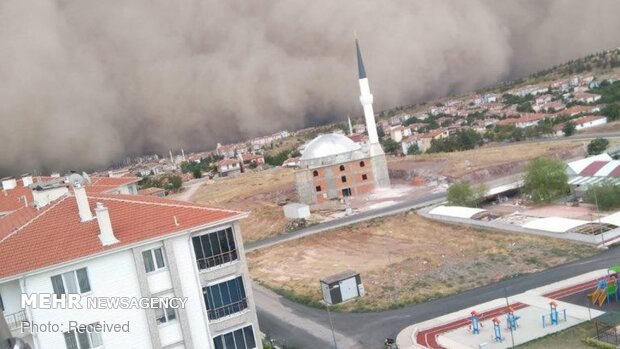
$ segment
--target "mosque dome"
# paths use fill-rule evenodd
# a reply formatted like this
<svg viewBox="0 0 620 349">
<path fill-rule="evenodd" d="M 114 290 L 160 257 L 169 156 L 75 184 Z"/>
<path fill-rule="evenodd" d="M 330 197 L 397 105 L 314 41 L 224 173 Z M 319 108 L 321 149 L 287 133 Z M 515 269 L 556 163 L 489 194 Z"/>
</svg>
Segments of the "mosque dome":
<svg viewBox="0 0 620 349">
<path fill-rule="evenodd" d="M 355 151 L 360 149 L 360 145 L 354 142 L 349 138 L 343 135 L 334 133 L 328 134 L 321 135 L 309 142 L 305 149 L 301 160 L 306 160 L 326 157 Z"/>
</svg>

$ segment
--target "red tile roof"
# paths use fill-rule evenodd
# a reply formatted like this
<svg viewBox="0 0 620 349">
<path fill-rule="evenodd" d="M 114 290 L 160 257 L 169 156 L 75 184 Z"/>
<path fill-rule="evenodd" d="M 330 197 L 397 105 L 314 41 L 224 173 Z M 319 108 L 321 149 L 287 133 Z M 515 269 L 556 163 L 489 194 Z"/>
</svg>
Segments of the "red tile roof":
<svg viewBox="0 0 620 349">
<path fill-rule="evenodd" d="M 208 207 L 201 205 L 148 196 L 97 194 L 90 193 L 88 199 L 93 214 L 97 202 L 101 202 L 108 208 L 115 236 L 121 242 L 103 247 L 98 237 L 99 229 L 96 219 L 86 222 L 80 222 L 76 201 L 73 196 L 67 195 L 38 210 L 27 207 L 0 218 L 0 255 L 2 259 L 0 266 L 0 279 L 6 278 L 109 251 L 123 249 L 135 244 L 185 231 L 189 229 L 218 223 L 226 220 L 243 218 L 247 213 Z"/>
<path fill-rule="evenodd" d="M 603 116 L 589 115 L 591 116 L 587 116 L 581 117 L 572 121 L 573 124 L 578 125 L 590 122 L 601 119 L 602 119 L 606 118 Z"/>
<path fill-rule="evenodd" d="M 22 179 L 17 179 L 17 187 L 9 190 L 0 192 L 0 212 L 10 212 L 19 209 L 25 205 L 24 196 L 30 204 L 33 199 L 31 189 L 23 186 Z M 112 177 L 91 177 L 92 184 L 86 184 L 86 190 L 90 193 L 104 193 L 109 192 L 123 186 L 138 182 L 141 179 L 137 177 L 122 177 L 118 178 Z M 34 182 L 48 181 L 59 178 L 37 176 L 33 178 Z"/>
<path fill-rule="evenodd" d="M 580 172 L 579 176 L 594 176 L 600 169 L 606 165 L 607 165 L 608 161 L 594 161 Z"/>
<path fill-rule="evenodd" d="M 144 195 L 148 196 L 149 195 L 153 195 L 158 194 L 162 192 L 165 192 L 165 189 L 156 187 L 151 187 L 143 189 L 142 189 L 138 191 L 139 196 L 140 195 Z"/>
<path fill-rule="evenodd" d="M 237 164 L 239 163 L 239 160 L 237 159 L 224 159 L 222 160 L 221 160 L 216 164 L 218 167 Z"/>
</svg>

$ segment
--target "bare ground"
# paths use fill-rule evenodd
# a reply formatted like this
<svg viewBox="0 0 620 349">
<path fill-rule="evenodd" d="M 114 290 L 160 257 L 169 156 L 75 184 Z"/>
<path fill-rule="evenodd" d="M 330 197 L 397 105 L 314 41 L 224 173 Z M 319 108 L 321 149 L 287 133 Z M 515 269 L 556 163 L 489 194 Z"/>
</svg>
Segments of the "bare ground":
<svg viewBox="0 0 620 349">
<path fill-rule="evenodd" d="M 294 184 L 294 170 L 282 168 L 277 168 L 263 171 L 242 174 L 235 178 L 227 178 L 209 182 L 201 186 L 193 197 L 193 201 L 204 204 L 251 212 L 250 217 L 241 221 L 241 230 L 245 243 L 261 239 L 277 234 L 282 233 L 285 229 L 287 222 L 284 216 L 282 207 L 277 204 L 289 199 L 296 200 Z"/>
<path fill-rule="evenodd" d="M 522 166 L 532 159 L 539 157 L 552 157 L 564 159 L 570 159 L 584 154 L 585 150 L 583 141 L 561 140 L 549 142 L 516 143 L 504 145 L 492 145 L 466 151 L 449 153 L 425 154 L 397 159 L 389 162 L 390 173 L 404 176 L 432 174 L 444 176 L 454 180 L 463 179 L 475 181 L 484 180 L 495 177 L 512 175 L 521 171 Z"/>
<path fill-rule="evenodd" d="M 317 305 L 321 298 L 319 279 L 350 269 L 360 272 L 367 293 L 364 298 L 347 303 L 335 308 L 344 311 L 364 311 L 384 309 L 400 305 L 420 302 L 490 283 L 516 274 L 533 272 L 595 254 L 597 250 L 588 246 L 574 244 L 566 241 L 533 236 L 481 231 L 433 222 L 411 213 L 377 219 L 249 253 L 248 258 L 253 279 L 295 300 L 311 305 Z M 395 289 L 394 294 L 391 281 L 393 277 Z M 397 305 L 393 303 L 394 295 L 397 299 Z"/>
</svg>

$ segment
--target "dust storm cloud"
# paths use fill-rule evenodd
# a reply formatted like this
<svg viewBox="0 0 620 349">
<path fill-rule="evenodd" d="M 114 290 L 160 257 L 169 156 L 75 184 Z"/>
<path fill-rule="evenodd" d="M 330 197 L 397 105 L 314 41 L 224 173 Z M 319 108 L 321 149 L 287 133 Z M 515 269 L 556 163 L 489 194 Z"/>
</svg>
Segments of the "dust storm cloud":
<svg viewBox="0 0 620 349">
<path fill-rule="evenodd" d="M 36 169 L 45 171 L 102 166 L 127 154 L 178 149 L 203 149 L 219 142 L 227 142 L 283 129 L 292 129 L 362 113 L 358 102 L 353 37 L 355 31 L 360 41 L 375 100 L 375 110 L 446 94 L 463 92 L 513 77 L 520 76 L 589 53 L 620 45 L 619 1 L 541 0 L 519 1 L 470 0 L 466 1 L 408 0 L 374 1 L 357 0 L 277 1 L 152 0 L 108 1 L 78 0 L 7 0 L 0 2 L 0 139 L 0 175 Z"/>
</svg>

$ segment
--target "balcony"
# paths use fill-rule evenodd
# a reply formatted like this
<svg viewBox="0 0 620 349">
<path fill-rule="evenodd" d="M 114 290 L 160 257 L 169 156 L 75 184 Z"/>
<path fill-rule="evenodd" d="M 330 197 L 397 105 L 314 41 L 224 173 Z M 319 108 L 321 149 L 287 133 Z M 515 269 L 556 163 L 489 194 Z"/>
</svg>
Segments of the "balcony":
<svg viewBox="0 0 620 349">
<path fill-rule="evenodd" d="M 21 330 L 21 326 L 22 322 L 27 321 L 28 321 L 28 319 L 24 310 L 21 311 L 9 314 L 4 314 L 4 316 L 11 332 L 16 333 L 18 333 L 22 334 Z"/>
<path fill-rule="evenodd" d="M 211 320 L 216 320 L 225 317 L 229 316 L 242 311 L 248 308 L 247 298 L 245 298 L 236 302 L 228 304 L 218 308 L 212 309 L 208 309 L 208 318 Z"/>
<path fill-rule="evenodd" d="M 216 255 L 211 256 L 203 258 L 196 258 L 197 265 L 199 270 L 203 270 L 213 268 L 220 265 L 230 263 L 238 259 L 237 250 L 235 249 L 229 251 Z"/>
</svg>

